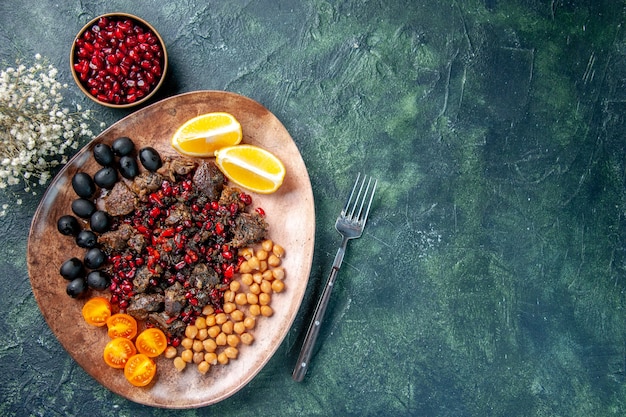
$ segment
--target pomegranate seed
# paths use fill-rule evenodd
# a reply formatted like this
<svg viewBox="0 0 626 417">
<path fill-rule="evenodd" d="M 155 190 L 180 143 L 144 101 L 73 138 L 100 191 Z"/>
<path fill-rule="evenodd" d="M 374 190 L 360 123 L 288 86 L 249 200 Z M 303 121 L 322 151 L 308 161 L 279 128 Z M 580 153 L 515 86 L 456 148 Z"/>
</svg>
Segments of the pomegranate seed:
<svg viewBox="0 0 626 417">
<path fill-rule="evenodd" d="M 143 97 L 157 85 L 162 74 L 162 69 L 164 53 L 156 35 L 140 25 L 126 18 L 107 18 L 98 20 L 96 24 L 86 30 L 78 38 L 75 43 L 74 69 L 80 81 L 85 85 L 90 82 L 88 90 L 94 97 L 105 102 L 128 103 Z M 143 80 L 139 91 L 129 91 L 135 86 L 128 86 L 125 82 L 129 80 Z M 108 73 L 112 78 L 106 84 L 104 78 Z M 138 64 L 131 68 L 132 63 Z"/>
</svg>

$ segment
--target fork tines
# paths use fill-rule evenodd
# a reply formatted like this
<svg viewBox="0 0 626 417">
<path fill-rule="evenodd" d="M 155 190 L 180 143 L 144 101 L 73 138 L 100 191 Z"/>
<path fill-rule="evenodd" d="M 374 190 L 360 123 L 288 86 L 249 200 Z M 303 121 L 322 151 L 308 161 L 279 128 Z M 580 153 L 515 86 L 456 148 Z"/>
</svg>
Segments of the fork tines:
<svg viewBox="0 0 626 417">
<path fill-rule="evenodd" d="M 343 217 L 351 221 L 356 221 L 362 223 L 366 222 L 377 185 L 377 180 L 366 176 L 364 174 L 361 180 L 361 173 L 358 173 L 356 180 L 350 195 L 341 213 Z M 368 201 L 367 207 L 365 209 L 365 214 L 363 211 L 366 201 Z"/>
</svg>

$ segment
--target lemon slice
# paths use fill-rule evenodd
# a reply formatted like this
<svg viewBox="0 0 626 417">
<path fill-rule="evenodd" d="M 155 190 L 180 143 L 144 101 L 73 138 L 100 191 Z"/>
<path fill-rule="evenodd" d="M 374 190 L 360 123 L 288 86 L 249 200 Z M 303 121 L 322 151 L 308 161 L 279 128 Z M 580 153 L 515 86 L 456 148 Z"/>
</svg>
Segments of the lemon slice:
<svg viewBox="0 0 626 417">
<path fill-rule="evenodd" d="M 267 194 L 274 192 L 282 185 L 285 174 L 285 168 L 282 162 L 274 155 L 269 151 L 253 145 L 243 144 L 244 145 L 230 146 L 215 151 L 216 161 L 217 165 L 227 178 L 236 184 L 247 189 L 258 193 Z"/>
<path fill-rule="evenodd" d="M 186 122 L 176 131 L 171 140 L 171 145 L 179 152 L 185 155 L 196 157 L 212 157 L 215 151 L 226 146 L 236 145 L 242 141 L 242 129 L 240 124 L 233 115 L 223 112 L 216 112 L 200 115 L 191 119 Z"/>
</svg>

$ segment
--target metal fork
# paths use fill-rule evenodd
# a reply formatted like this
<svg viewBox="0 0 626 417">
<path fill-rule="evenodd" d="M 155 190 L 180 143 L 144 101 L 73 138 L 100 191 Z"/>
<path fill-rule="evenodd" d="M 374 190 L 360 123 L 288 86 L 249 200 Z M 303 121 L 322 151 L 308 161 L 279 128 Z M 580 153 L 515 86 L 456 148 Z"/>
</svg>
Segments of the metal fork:
<svg viewBox="0 0 626 417">
<path fill-rule="evenodd" d="M 331 271 L 315 310 L 301 349 L 292 377 L 295 381 L 299 382 L 303 380 L 308 368 L 313 351 L 330 298 L 336 277 L 341 266 L 347 246 L 349 240 L 361 237 L 366 222 L 377 185 L 377 181 L 364 175 L 362 179 L 359 173 L 348 199 L 335 223 L 335 228 L 342 236 L 342 241 L 334 260 Z"/>
</svg>

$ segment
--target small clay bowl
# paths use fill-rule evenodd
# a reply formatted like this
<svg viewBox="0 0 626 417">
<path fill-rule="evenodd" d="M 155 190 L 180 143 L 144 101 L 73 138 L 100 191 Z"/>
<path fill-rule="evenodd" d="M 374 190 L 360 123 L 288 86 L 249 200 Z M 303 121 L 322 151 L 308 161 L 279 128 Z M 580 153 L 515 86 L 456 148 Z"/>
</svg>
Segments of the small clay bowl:
<svg viewBox="0 0 626 417">
<path fill-rule="evenodd" d="M 146 21 L 136 16 L 125 13 L 111 13 L 96 17 L 86 24 L 75 37 L 70 51 L 70 66 L 72 75 L 76 83 L 84 94 L 97 103 L 112 108 L 128 108 L 141 105 L 151 99 L 162 85 L 168 69 L 168 62 L 165 44 L 157 31 Z"/>
</svg>

